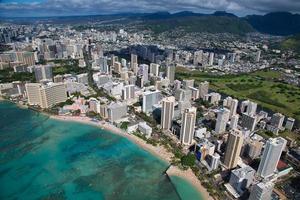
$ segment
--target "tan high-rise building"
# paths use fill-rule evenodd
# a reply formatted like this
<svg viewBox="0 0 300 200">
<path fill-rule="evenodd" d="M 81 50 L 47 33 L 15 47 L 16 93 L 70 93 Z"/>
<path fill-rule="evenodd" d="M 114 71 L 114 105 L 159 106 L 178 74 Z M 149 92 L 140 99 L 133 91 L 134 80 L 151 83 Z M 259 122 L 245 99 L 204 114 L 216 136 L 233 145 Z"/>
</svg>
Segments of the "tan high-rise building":
<svg viewBox="0 0 300 200">
<path fill-rule="evenodd" d="M 224 165 L 228 168 L 230 169 L 236 167 L 237 165 L 241 150 L 243 143 L 243 135 L 241 131 L 237 130 L 232 130 L 229 134 L 227 143 L 224 161 Z"/>
<path fill-rule="evenodd" d="M 41 98 L 40 91 L 39 91 L 41 87 L 41 84 L 39 83 L 27 83 L 26 85 L 25 83 L 26 93 L 27 91 L 28 104 L 31 105 L 40 105 L 41 103 Z"/>
<path fill-rule="evenodd" d="M 25 86 L 27 93 L 28 100 L 28 104 L 33 105 L 38 105 L 42 108 L 49 108 L 53 106 L 58 103 L 64 102 L 67 100 L 67 96 L 65 84 L 61 83 L 53 83 L 48 85 L 44 85 L 37 83 L 29 83 L 25 85 Z"/>
<path fill-rule="evenodd" d="M 28 65 L 28 66 L 32 66 L 35 65 L 34 53 L 33 52 L 29 52 L 24 51 L 20 52 L 16 52 L 17 61 L 20 62 L 21 62 Z"/>
<path fill-rule="evenodd" d="M 167 130 L 171 129 L 172 121 L 174 115 L 175 97 L 171 96 L 169 97 L 167 97 L 162 100 L 161 120 L 161 125 L 162 129 Z"/>
<path fill-rule="evenodd" d="M 130 64 L 131 70 L 135 72 L 136 74 L 137 72 L 138 64 L 138 60 L 137 55 L 133 54 L 131 54 L 131 60 Z"/>
<path fill-rule="evenodd" d="M 199 86 L 199 94 L 200 98 L 202 98 L 203 99 L 206 94 L 207 96 L 209 87 L 209 82 L 205 81 L 206 82 L 201 82 Z"/>
<path fill-rule="evenodd" d="M 194 107 L 190 107 L 192 108 L 187 108 L 182 115 L 182 122 L 180 134 L 180 138 L 181 144 L 187 145 L 191 145 L 193 139 L 195 126 L 196 118 L 196 110 L 198 110 Z"/>
</svg>

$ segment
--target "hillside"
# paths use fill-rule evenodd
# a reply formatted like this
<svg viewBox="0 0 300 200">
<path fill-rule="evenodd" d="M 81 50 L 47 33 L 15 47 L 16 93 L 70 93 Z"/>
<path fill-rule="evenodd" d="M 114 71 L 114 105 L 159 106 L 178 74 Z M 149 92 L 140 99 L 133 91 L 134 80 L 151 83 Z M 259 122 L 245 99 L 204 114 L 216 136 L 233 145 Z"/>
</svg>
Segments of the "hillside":
<svg viewBox="0 0 300 200">
<path fill-rule="evenodd" d="M 299 53 L 300 55 L 300 34 L 297 34 L 297 35 L 290 37 L 289 37 L 281 43 L 281 48 L 285 49 L 286 50 L 293 50 Z"/>
<path fill-rule="evenodd" d="M 255 31 L 246 21 L 236 17 L 224 16 L 204 15 L 202 16 L 187 16 L 171 17 L 163 19 L 154 18 L 144 20 L 145 26 L 150 29 L 157 33 L 160 33 L 166 31 L 174 30 L 175 28 L 183 30 L 187 32 L 199 32 L 220 33 L 224 33 L 243 34 Z"/>
<path fill-rule="evenodd" d="M 262 16 L 260 15 L 250 15 L 245 17 L 245 20 L 255 29 L 259 32 L 264 33 L 275 35 L 291 35 L 295 34 L 300 33 L 300 15 L 298 14 L 292 14 L 288 12 L 273 12 L 275 13 L 270 13 Z"/>
</svg>

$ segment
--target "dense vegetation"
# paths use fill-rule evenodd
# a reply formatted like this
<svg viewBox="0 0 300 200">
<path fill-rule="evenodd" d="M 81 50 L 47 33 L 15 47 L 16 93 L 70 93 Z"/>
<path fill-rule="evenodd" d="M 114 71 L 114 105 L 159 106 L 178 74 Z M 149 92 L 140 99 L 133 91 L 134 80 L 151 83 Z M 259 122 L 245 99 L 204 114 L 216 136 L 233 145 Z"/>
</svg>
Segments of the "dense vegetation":
<svg viewBox="0 0 300 200">
<path fill-rule="evenodd" d="M 273 12 L 275 13 L 270 13 L 263 16 L 257 15 L 252 15 L 245 17 L 249 24 L 251 24 L 253 28 L 260 32 L 275 35 L 290 35 L 295 34 L 300 32 L 300 15 L 298 14 L 293 14 L 286 12 Z"/>
<path fill-rule="evenodd" d="M 53 67 L 53 75 L 73 74 L 87 73 L 87 69 L 84 68 L 80 68 L 79 65 L 78 60 L 72 59 L 68 59 L 70 60 L 55 60 L 54 63 L 59 66 Z"/>
<path fill-rule="evenodd" d="M 21 72 L 15 73 L 14 72 L 12 68 L 7 68 L 9 69 L 0 70 L 0 83 L 7 83 L 15 81 L 24 81 L 35 82 L 35 78 L 34 73 L 25 72 Z"/>
<path fill-rule="evenodd" d="M 292 50 L 300 54 L 300 34 L 297 34 L 297 35 L 289 37 L 282 42 L 281 44 L 281 48 L 285 50 Z"/>
<path fill-rule="evenodd" d="M 145 21 L 145 27 L 150 29 L 156 33 L 160 33 L 162 32 L 174 30 L 174 28 L 188 32 L 200 32 L 219 33 L 223 33 L 244 34 L 255 30 L 245 21 L 239 18 L 234 17 L 222 16 L 188 16 L 186 17 L 179 17 L 167 19 L 161 19 L 149 20 Z"/>
</svg>

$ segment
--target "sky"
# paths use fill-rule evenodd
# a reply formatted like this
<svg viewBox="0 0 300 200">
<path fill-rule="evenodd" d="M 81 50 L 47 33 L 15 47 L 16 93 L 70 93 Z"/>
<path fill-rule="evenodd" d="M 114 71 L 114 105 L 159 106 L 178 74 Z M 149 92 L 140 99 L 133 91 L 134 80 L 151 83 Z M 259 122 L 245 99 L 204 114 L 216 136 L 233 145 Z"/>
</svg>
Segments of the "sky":
<svg viewBox="0 0 300 200">
<path fill-rule="evenodd" d="M 108 14 L 125 13 L 149 13 L 161 11 L 167 11 L 173 13 L 183 11 L 191 11 L 199 13 L 211 13 L 215 11 L 225 11 L 233 13 L 239 16 L 244 16 L 250 14 L 263 14 L 276 11 L 287 11 L 295 13 L 300 13 L 300 0 L 0 0 L 0 17 L 25 17 L 32 16 L 36 17 L 41 16 L 60 16 L 83 15 Z"/>
</svg>

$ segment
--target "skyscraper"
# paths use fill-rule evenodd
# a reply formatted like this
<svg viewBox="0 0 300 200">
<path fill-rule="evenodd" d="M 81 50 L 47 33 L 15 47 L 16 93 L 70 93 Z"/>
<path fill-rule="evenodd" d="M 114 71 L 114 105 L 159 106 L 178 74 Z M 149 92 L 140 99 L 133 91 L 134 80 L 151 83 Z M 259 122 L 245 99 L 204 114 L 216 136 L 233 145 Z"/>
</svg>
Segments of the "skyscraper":
<svg viewBox="0 0 300 200">
<path fill-rule="evenodd" d="M 168 130 L 170 129 L 172 124 L 172 120 L 174 115 L 175 97 L 171 96 L 169 97 L 167 97 L 162 100 L 162 104 L 161 119 L 161 126 L 163 130 Z"/>
<path fill-rule="evenodd" d="M 237 99 L 233 99 L 233 98 L 229 96 L 230 97 L 225 98 L 223 102 L 223 106 L 229 109 L 230 111 L 230 117 L 236 114 L 238 104 L 238 100 Z"/>
<path fill-rule="evenodd" d="M 257 169 L 257 174 L 264 178 L 267 178 L 273 175 L 276 170 L 277 165 L 279 161 L 281 154 L 285 147 L 287 142 L 284 138 L 280 137 L 276 137 L 278 138 L 270 138 L 266 143 L 265 148 L 262 155 L 258 170 Z"/>
<path fill-rule="evenodd" d="M 175 79 L 175 66 L 173 65 L 168 65 L 166 68 L 166 77 L 170 80 L 170 84 L 173 84 Z"/>
<path fill-rule="evenodd" d="M 200 98 L 202 98 L 203 99 L 206 94 L 207 96 L 209 87 L 209 82 L 205 81 L 206 82 L 201 82 L 199 86 L 199 94 Z"/>
<path fill-rule="evenodd" d="M 154 76 L 159 76 L 159 64 L 151 63 L 150 66 L 150 74 L 152 74 Z"/>
<path fill-rule="evenodd" d="M 138 64 L 137 58 L 138 60 L 137 55 L 133 54 L 131 54 L 131 62 L 130 63 L 131 67 L 130 65 L 132 72 L 133 70 L 136 74 L 137 70 L 137 64 L 138 66 L 137 62 Z"/>
<path fill-rule="evenodd" d="M 220 110 L 217 115 L 217 119 L 215 129 L 215 133 L 219 134 L 225 132 L 226 129 L 226 125 L 229 119 L 229 117 L 230 111 L 228 109 L 224 108 Z"/>
<path fill-rule="evenodd" d="M 295 119 L 293 118 L 288 118 L 285 125 L 285 128 L 289 130 L 292 130 L 294 125 Z"/>
<path fill-rule="evenodd" d="M 26 83 L 25 86 L 27 94 L 28 99 L 28 103 L 31 105 L 38 105 L 42 108 L 49 108 L 53 106 L 58 103 L 64 102 L 67 100 L 67 96 L 65 84 L 61 83 L 54 83 L 46 85 L 44 85 L 37 83 Z"/>
<path fill-rule="evenodd" d="M 276 128 L 281 129 L 282 127 L 285 116 L 280 113 L 277 113 L 273 114 L 273 115 L 271 119 L 271 125 Z"/>
<path fill-rule="evenodd" d="M 254 131 L 255 128 L 257 123 L 257 119 L 256 116 L 247 114 L 248 113 L 243 113 L 242 115 L 242 119 L 241 126 L 244 128 L 246 128 L 251 131 Z"/>
<path fill-rule="evenodd" d="M 37 65 L 39 66 L 35 66 L 34 69 L 35 77 L 37 82 L 39 82 L 43 80 L 52 80 L 52 66 L 48 65 Z"/>
<path fill-rule="evenodd" d="M 161 99 L 161 95 L 160 91 L 156 90 L 158 91 L 147 91 L 143 93 L 143 99 L 142 110 L 144 113 L 148 113 L 153 111 L 153 105 L 158 104 Z"/>
<path fill-rule="evenodd" d="M 232 129 L 236 129 L 238 124 L 239 116 L 240 115 L 237 114 L 233 115 L 230 119 L 230 128 Z"/>
<path fill-rule="evenodd" d="M 123 100 L 132 99 L 135 97 L 135 85 L 128 85 L 124 86 L 124 87 L 122 91 L 122 98 Z"/>
<path fill-rule="evenodd" d="M 243 143 L 243 136 L 241 131 L 237 130 L 232 130 L 229 134 L 227 143 L 225 155 L 224 160 L 224 164 L 226 167 L 230 169 L 236 167 L 237 165 L 241 150 Z"/>
<path fill-rule="evenodd" d="M 250 194 L 249 200 L 271 200 L 271 196 L 274 185 L 275 184 L 270 181 L 268 182 L 261 182 L 253 186 L 252 190 Z"/>
<path fill-rule="evenodd" d="M 249 115 L 254 115 L 256 114 L 257 104 L 248 100 L 246 100 L 242 102 L 241 105 L 241 113 L 247 113 Z"/>
<path fill-rule="evenodd" d="M 180 134 L 180 138 L 181 144 L 187 145 L 191 145 L 193 139 L 195 126 L 196 118 L 196 110 L 198 110 L 194 107 L 190 107 L 192 108 L 187 108 L 182 115 L 182 122 Z"/>
</svg>

